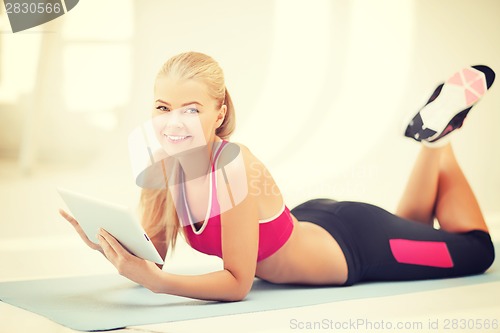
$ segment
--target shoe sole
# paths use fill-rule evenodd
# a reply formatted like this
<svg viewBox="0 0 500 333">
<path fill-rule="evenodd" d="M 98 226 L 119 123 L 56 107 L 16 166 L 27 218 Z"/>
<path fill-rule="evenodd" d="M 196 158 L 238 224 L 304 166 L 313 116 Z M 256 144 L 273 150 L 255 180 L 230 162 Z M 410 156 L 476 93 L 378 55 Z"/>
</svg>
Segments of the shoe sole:
<svg viewBox="0 0 500 333">
<path fill-rule="evenodd" d="M 456 129 L 461 127 L 465 118 L 470 110 L 481 98 L 491 86 L 495 77 L 493 70 L 486 66 L 479 65 L 461 69 L 461 70 L 455 73 L 444 83 L 437 87 L 428 102 L 414 117 L 406 129 L 405 135 L 419 141 L 426 140 L 424 141 L 433 142 L 447 135 Z"/>
</svg>

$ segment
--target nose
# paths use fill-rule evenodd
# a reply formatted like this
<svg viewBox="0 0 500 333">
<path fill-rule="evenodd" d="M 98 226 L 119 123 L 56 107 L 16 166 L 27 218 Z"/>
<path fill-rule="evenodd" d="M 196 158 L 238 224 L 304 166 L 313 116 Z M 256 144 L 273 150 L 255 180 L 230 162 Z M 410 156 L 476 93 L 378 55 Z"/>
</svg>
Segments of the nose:
<svg viewBox="0 0 500 333">
<path fill-rule="evenodd" d="M 178 112 L 171 112 L 166 119 L 166 128 L 181 128 L 183 127 L 183 123 L 182 118 Z"/>
<path fill-rule="evenodd" d="M 174 112 L 171 112 L 157 115 L 152 118 L 152 122 L 153 126 L 158 133 L 166 133 L 174 131 L 184 127 L 184 125 L 182 117 Z"/>
<path fill-rule="evenodd" d="M 154 120 L 158 127 L 159 128 L 163 128 L 163 130 L 175 129 L 184 127 L 182 116 L 175 110 L 172 111 L 167 113 L 161 114 L 155 117 Z"/>
</svg>

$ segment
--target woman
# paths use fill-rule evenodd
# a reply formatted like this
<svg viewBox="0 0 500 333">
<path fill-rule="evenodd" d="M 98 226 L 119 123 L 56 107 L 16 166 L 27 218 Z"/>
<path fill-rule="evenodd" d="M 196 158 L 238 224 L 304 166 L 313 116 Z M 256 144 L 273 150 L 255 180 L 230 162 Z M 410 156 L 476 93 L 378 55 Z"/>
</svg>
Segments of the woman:
<svg viewBox="0 0 500 333">
<path fill-rule="evenodd" d="M 396 215 L 370 204 L 319 199 L 308 201 L 289 211 L 276 184 L 265 167 L 245 146 L 226 142 L 235 127 L 233 105 L 225 85 L 222 70 L 212 58 L 200 53 L 189 52 L 175 56 L 165 63 L 156 80 L 153 125 L 162 150 L 163 188 L 144 188 L 142 192 L 143 225 L 160 253 L 166 254 L 168 247 L 173 248 L 178 233 L 182 233 L 194 249 L 223 258 L 223 270 L 189 277 L 164 272 L 155 264 L 130 255 L 105 229 L 100 231 L 98 245 L 89 241 L 75 220 L 65 212 L 60 212 L 75 228 L 90 247 L 100 251 L 115 265 L 120 274 L 155 292 L 208 300 L 239 301 L 247 296 L 255 277 L 275 283 L 295 283 L 317 285 L 351 285 L 360 281 L 379 280 L 401 280 L 443 278 L 483 273 L 494 261 L 494 249 L 480 208 L 447 140 L 450 132 L 460 127 L 468 111 L 491 85 L 494 79 L 494 72 L 486 66 L 465 68 L 438 87 L 428 102 L 409 124 L 405 134 L 423 144 Z M 434 217 L 439 221 L 440 230 L 433 229 Z"/>
</svg>

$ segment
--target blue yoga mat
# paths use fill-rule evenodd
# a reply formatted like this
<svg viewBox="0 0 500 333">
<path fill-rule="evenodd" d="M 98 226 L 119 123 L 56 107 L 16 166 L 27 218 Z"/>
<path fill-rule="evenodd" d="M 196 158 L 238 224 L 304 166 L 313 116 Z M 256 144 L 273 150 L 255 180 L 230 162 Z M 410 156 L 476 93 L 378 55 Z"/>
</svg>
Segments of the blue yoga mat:
<svg viewBox="0 0 500 333">
<path fill-rule="evenodd" d="M 202 318 L 296 307 L 347 300 L 395 295 L 500 281 L 500 264 L 498 259 L 486 274 L 461 278 L 404 282 L 381 282 L 365 283 L 349 287 L 323 287 L 276 285 L 256 280 L 250 293 L 244 301 L 233 303 L 211 302 L 195 300 L 176 296 L 156 294 L 118 275 L 82 276 L 51 279 L 7 282 L 0 283 L 0 300 L 46 317 L 69 328 L 84 331 L 94 331 L 115 329 L 132 326 Z"/>
</svg>

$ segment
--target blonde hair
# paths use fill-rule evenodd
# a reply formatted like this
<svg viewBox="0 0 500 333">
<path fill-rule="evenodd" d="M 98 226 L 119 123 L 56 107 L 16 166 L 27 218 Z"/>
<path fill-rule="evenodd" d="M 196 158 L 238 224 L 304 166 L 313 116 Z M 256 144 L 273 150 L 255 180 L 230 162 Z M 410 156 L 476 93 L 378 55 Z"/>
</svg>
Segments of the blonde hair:
<svg viewBox="0 0 500 333">
<path fill-rule="evenodd" d="M 197 80 L 202 82 L 206 85 L 208 92 L 217 102 L 219 109 L 222 105 L 226 105 L 227 110 L 223 122 L 216 130 L 215 134 L 222 139 L 228 139 L 235 129 L 235 120 L 234 107 L 230 96 L 225 85 L 224 75 L 222 70 L 218 63 L 212 58 L 202 53 L 194 52 L 185 52 L 177 55 L 169 59 L 161 68 L 156 78 L 166 76 L 180 80 Z M 163 189 L 143 189 L 141 193 L 140 204 L 143 226 L 153 239 L 160 237 L 165 243 L 166 251 L 170 248 L 173 250 L 175 246 L 178 234 L 181 229 L 173 198 L 167 186 Z"/>
</svg>

